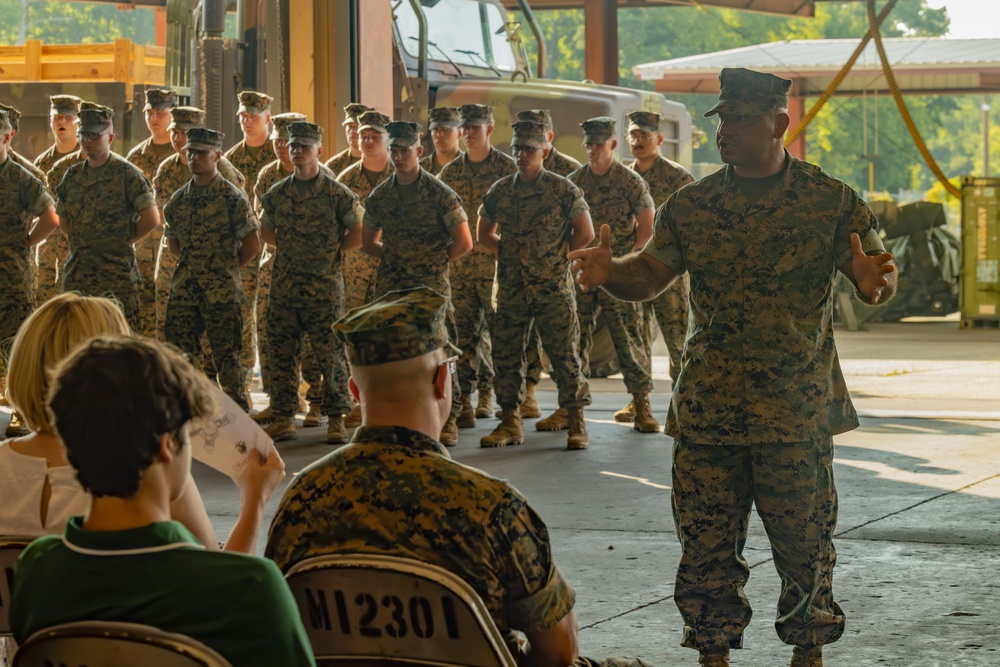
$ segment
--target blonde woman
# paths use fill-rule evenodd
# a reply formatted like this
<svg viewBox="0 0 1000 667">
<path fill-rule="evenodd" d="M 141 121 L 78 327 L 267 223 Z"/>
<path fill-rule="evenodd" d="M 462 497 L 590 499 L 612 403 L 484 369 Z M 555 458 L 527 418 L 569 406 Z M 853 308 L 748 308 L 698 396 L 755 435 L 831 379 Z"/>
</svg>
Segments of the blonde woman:
<svg viewBox="0 0 1000 667">
<path fill-rule="evenodd" d="M 77 481 L 46 407 L 50 371 L 79 345 L 97 336 L 130 335 L 131 329 L 118 305 L 109 299 L 65 293 L 46 301 L 22 324 L 12 345 L 8 376 L 7 396 L 32 433 L 28 435 L 0 442 L 0 535 L 36 536 L 61 533 L 68 517 L 87 514 L 90 498 Z M 226 544 L 228 551 L 254 552 L 264 503 L 253 502 L 262 488 L 269 486 L 275 477 L 284 477 L 283 464 L 274 452 L 272 457 L 262 464 L 256 461 L 247 466 L 238 484 L 243 493 L 240 515 Z M 193 478 L 189 474 L 184 492 L 171 506 L 171 518 L 182 523 L 209 549 L 218 549 L 218 541 Z M 129 411 L 127 403 L 121 410 Z"/>
</svg>

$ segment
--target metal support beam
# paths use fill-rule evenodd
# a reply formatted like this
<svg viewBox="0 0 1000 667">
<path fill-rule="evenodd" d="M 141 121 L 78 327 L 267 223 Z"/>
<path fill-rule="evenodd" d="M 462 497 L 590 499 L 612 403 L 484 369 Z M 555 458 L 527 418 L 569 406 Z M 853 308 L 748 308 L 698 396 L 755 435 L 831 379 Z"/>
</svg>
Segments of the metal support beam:
<svg viewBox="0 0 1000 667">
<path fill-rule="evenodd" d="M 619 84 L 618 69 L 618 36 L 617 3 L 603 0 L 584 0 L 585 20 L 585 77 L 598 83 L 614 85 Z"/>
</svg>

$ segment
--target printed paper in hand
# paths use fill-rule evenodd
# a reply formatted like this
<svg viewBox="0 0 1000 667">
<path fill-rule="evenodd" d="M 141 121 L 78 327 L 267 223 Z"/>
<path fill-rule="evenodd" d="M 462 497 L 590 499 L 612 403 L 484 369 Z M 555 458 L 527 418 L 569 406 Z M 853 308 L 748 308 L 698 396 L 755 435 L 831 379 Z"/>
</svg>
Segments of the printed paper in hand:
<svg viewBox="0 0 1000 667">
<path fill-rule="evenodd" d="M 247 413 L 220 389 L 214 387 L 218 409 L 216 415 L 204 421 L 196 428 L 192 429 L 190 435 L 193 458 L 235 479 L 248 463 L 251 449 L 257 449 L 265 460 L 269 455 L 273 441 Z"/>
</svg>

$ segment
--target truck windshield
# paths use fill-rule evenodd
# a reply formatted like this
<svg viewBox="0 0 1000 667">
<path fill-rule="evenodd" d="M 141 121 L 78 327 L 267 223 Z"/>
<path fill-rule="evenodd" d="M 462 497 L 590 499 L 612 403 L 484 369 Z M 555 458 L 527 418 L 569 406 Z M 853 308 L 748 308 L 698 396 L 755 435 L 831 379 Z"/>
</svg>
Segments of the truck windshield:
<svg viewBox="0 0 1000 667">
<path fill-rule="evenodd" d="M 434 60 L 441 59 L 442 52 L 456 64 L 480 67 L 486 67 L 485 63 L 500 71 L 513 72 L 517 70 L 517 64 L 505 29 L 506 17 L 500 8 L 494 4 L 472 0 L 441 0 L 437 2 L 422 0 L 428 26 L 428 41 L 435 46 L 428 47 L 428 58 Z M 406 52 L 417 58 L 419 45 L 419 22 L 408 0 L 402 0 L 395 9 L 396 24 Z"/>
</svg>

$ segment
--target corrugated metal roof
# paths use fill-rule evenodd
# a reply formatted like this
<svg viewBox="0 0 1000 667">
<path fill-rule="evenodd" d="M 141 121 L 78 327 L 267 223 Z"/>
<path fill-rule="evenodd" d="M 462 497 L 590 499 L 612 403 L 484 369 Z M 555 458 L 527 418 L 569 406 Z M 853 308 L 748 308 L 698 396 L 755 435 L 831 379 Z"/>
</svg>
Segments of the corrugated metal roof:
<svg viewBox="0 0 1000 667">
<path fill-rule="evenodd" d="M 744 67 L 785 76 L 838 71 L 847 61 L 859 43 L 859 39 L 828 39 L 824 40 L 787 40 L 638 65 L 632 68 L 634 75 L 640 80 L 657 80 L 674 77 L 681 78 L 717 73 L 722 67 Z M 882 40 L 889 59 L 895 71 L 916 70 L 943 70 L 985 66 L 1000 67 L 1000 39 L 956 39 L 929 37 L 925 38 L 887 38 Z M 880 61 L 874 42 L 870 42 L 854 66 L 854 71 L 881 70 Z"/>
</svg>

